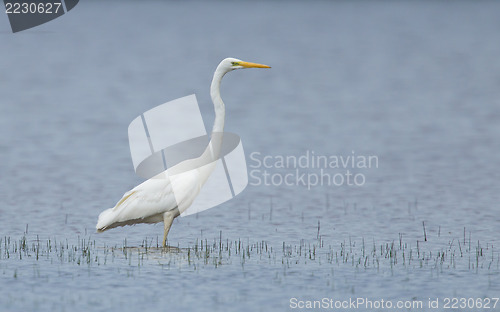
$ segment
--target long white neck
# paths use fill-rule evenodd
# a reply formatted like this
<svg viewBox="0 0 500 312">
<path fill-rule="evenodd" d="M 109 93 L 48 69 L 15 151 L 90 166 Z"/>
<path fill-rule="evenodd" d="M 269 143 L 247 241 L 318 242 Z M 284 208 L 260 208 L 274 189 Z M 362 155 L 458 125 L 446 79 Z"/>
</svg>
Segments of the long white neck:
<svg viewBox="0 0 500 312">
<path fill-rule="evenodd" d="M 220 95 L 220 85 L 223 77 L 227 72 L 227 70 L 220 63 L 214 74 L 211 86 L 210 94 L 214 105 L 215 115 L 215 120 L 209 143 L 203 153 L 197 158 L 186 160 L 171 168 L 169 174 L 173 175 L 197 168 L 200 172 L 200 185 L 204 184 L 214 169 L 217 161 L 220 157 L 220 153 L 222 145 L 224 127 L 225 111 L 225 106 Z"/>
<path fill-rule="evenodd" d="M 214 105 L 215 115 L 215 119 L 212 131 L 212 137 L 216 133 L 222 133 L 224 129 L 225 115 L 225 106 L 220 95 L 220 89 L 221 81 L 223 77 L 227 71 L 221 68 L 220 64 L 215 71 L 211 85 L 210 92 L 211 98 Z"/>
<path fill-rule="evenodd" d="M 214 106 L 215 114 L 215 118 L 210 140 L 203 154 L 199 158 L 202 162 L 207 163 L 213 163 L 215 167 L 215 162 L 220 156 L 220 152 L 222 144 L 223 135 L 225 118 L 225 106 L 220 95 L 220 89 L 221 81 L 223 77 L 227 72 L 220 64 L 215 71 L 211 85 L 210 93 Z"/>
</svg>

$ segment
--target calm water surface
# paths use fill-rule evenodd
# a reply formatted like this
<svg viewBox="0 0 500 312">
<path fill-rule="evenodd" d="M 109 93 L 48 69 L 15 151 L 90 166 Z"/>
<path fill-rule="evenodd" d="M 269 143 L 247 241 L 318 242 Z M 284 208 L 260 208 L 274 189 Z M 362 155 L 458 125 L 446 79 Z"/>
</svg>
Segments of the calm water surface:
<svg viewBox="0 0 500 312">
<path fill-rule="evenodd" d="M 0 239 L 0 276 L 1 310 L 67 311 L 88 309 L 134 311 L 139 309 L 163 311 L 287 311 L 292 297 L 308 300 L 327 298 L 344 299 L 360 297 L 404 300 L 452 297 L 499 297 L 500 191 L 500 40 L 500 2 L 305 2 L 83 2 L 66 15 L 43 26 L 14 35 L 10 34 L 6 16 L 0 17 Z M 127 128 L 132 119 L 156 105 L 196 92 L 208 129 L 214 117 L 208 91 L 212 73 L 220 59 L 229 56 L 272 65 L 272 70 L 237 71 L 226 76 L 221 90 L 227 107 L 226 129 L 241 135 L 246 154 L 300 156 L 312 151 L 317 155 L 377 155 L 378 168 L 352 170 L 366 177 L 364 186 L 282 186 L 251 185 L 235 199 L 198 215 L 176 219 L 169 237 L 170 244 L 188 249 L 203 240 L 268 244 L 274 259 L 250 258 L 243 264 L 238 255 L 217 266 L 211 264 L 189 265 L 184 248 L 180 256 L 152 255 L 141 261 L 120 256 L 104 265 L 104 246 L 139 246 L 147 239 L 155 245 L 163 224 L 127 227 L 95 235 L 94 228 L 99 212 L 114 205 L 123 193 L 142 181 L 134 174 L 128 147 Z M 6 256 L 5 239 L 18 242 L 27 230 L 28 245 L 50 241 L 81 247 L 81 239 L 94 242 L 99 260 L 83 264 L 46 258 Z M 393 263 L 381 254 L 378 265 L 370 258 L 368 267 L 354 263 L 362 257 L 362 243 L 374 248 L 400 242 L 415 253 L 422 251 L 429 259 L 409 264 Z M 316 244 L 319 249 L 315 259 L 296 256 L 295 249 Z M 343 247 L 354 250 L 347 262 L 328 261 L 330 251 L 339 258 Z M 455 263 L 434 264 L 439 251 L 455 254 Z M 286 175 L 296 168 L 267 168 L 269 174 Z M 284 256 L 284 244 L 293 250 L 293 256 Z M 317 173 L 317 169 L 304 169 L 304 173 Z M 475 262 L 477 249 L 484 253 Z"/>
</svg>

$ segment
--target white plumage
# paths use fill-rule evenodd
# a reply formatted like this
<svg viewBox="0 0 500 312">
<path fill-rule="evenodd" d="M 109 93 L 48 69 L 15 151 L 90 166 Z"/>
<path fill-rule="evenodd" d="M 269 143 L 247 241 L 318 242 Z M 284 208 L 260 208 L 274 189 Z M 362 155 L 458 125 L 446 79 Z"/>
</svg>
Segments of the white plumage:
<svg viewBox="0 0 500 312">
<path fill-rule="evenodd" d="M 210 91 L 215 110 L 215 119 L 211 139 L 204 152 L 200 157 L 184 161 L 172 167 L 126 192 L 114 207 L 103 211 L 99 216 L 96 228 L 98 232 L 121 226 L 142 223 L 153 223 L 164 222 L 164 233 L 163 246 L 166 247 L 166 239 L 173 220 L 188 208 L 193 202 L 215 167 L 221 145 L 225 114 L 225 107 L 220 95 L 220 83 L 223 76 L 230 71 L 242 68 L 269 68 L 269 66 L 246 62 L 232 58 L 226 58 L 218 66 L 214 74 Z M 192 166 L 197 162 L 205 165 L 201 166 Z"/>
<path fill-rule="evenodd" d="M 140 184 L 124 194 L 122 198 L 114 208 L 107 209 L 100 214 L 96 228 L 99 232 L 120 226 L 138 223 L 155 223 L 163 221 L 163 214 L 168 211 L 177 209 L 178 205 L 176 200 L 181 200 L 179 204 L 189 202 L 190 205 L 201 189 L 201 182 L 199 178 L 199 174 L 193 170 L 177 176 L 169 177 L 163 173 Z M 186 189 L 190 193 L 182 194 L 174 194 L 172 188 L 171 178 L 186 185 Z"/>
</svg>

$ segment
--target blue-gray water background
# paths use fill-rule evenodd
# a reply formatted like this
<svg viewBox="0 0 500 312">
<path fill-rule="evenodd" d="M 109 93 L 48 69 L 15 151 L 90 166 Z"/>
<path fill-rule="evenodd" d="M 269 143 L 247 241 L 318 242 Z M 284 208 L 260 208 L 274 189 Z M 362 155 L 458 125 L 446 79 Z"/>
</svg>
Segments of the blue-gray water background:
<svg viewBox="0 0 500 312">
<path fill-rule="evenodd" d="M 299 186 L 250 186 L 234 200 L 195 216 L 176 219 L 168 239 L 170 244 L 188 247 L 201 238 L 211 241 L 220 238 L 253 242 L 264 241 L 278 250 L 285 244 L 316 243 L 319 223 L 322 240 L 335 249 L 343 242 L 363 240 L 378 245 L 399 240 L 400 233 L 408 244 L 424 243 L 423 222 L 431 251 L 465 239 L 489 248 L 494 262 L 490 269 L 475 270 L 432 267 L 363 269 L 347 264 L 301 264 L 285 270 L 282 265 L 255 264 L 242 267 L 238 261 L 215 268 L 168 267 L 149 260 L 141 269 L 123 264 L 94 266 L 0 260 L 0 309 L 50 311 L 97 308 L 101 310 L 146 311 L 287 311 L 291 296 L 304 299 L 364 297 L 408 300 L 435 297 L 499 297 L 498 268 L 500 177 L 500 1 L 357 1 L 235 2 L 83 1 L 67 15 L 28 31 L 11 35 L 6 15 L 0 14 L 0 237 L 21 238 L 27 227 L 30 244 L 35 238 L 74 242 L 80 237 L 95 240 L 97 245 L 139 246 L 144 239 L 162 236 L 163 225 L 140 225 L 94 234 L 98 213 L 113 206 L 124 192 L 142 181 L 133 172 L 126 131 L 130 121 L 150 107 L 196 92 L 208 129 L 214 118 L 208 90 L 213 71 L 220 60 L 229 56 L 271 65 L 273 69 L 236 71 L 225 76 L 221 91 L 227 107 L 226 130 L 240 134 L 247 156 L 256 151 L 264 155 L 303 155 L 309 150 L 321 155 L 378 155 L 379 166 L 365 171 L 365 186 L 319 186 L 309 189 Z M 270 169 L 271 173 L 285 174 L 293 169 Z"/>
</svg>

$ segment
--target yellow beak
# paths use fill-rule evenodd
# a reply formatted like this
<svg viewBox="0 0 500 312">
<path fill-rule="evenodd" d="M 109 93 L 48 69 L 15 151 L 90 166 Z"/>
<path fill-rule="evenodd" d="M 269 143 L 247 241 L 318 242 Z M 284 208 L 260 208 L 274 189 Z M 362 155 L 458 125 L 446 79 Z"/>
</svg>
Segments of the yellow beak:
<svg viewBox="0 0 500 312">
<path fill-rule="evenodd" d="M 242 66 L 246 68 L 271 68 L 271 67 L 266 65 L 254 63 L 241 61 L 242 62 L 238 62 L 238 65 Z"/>
</svg>

